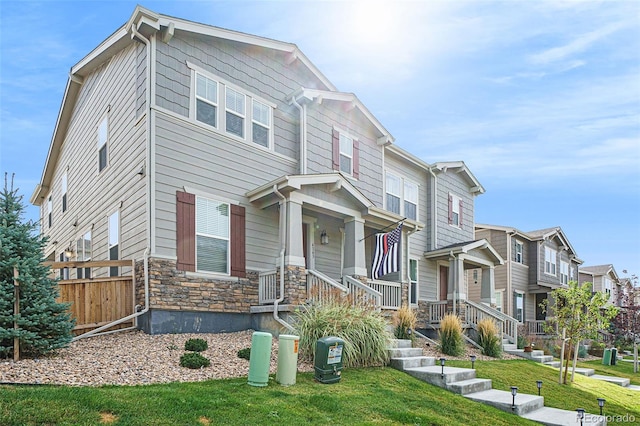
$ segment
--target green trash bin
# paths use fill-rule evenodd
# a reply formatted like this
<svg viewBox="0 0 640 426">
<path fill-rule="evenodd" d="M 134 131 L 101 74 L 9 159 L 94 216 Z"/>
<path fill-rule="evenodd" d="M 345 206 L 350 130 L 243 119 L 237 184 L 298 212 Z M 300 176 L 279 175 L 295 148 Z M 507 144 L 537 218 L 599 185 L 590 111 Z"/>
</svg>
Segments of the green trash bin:
<svg viewBox="0 0 640 426">
<path fill-rule="evenodd" d="M 342 360 L 344 344 L 343 340 L 337 337 L 330 336 L 319 339 L 316 344 L 314 368 L 315 374 L 315 379 L 322 383 L 335 383 L 340 381 L 343 364 Z"/>
<path fill-rule="evenodd" d="M 610 365 L 616 365 L 617 357 L 617 348 L 612 348 L 611 351 L 611 361 Z"/>
<path fill-rule="evenodd" d="M 603 354 L 602 364 L 605 365 L 610 365 L 611 363 L 611 349 L 609 348 L 605 348 Z"/>
<path fill-rule="evenodd" d="M 297 365 L 298 358 L 299 336 L 281 334 L 278 339 L 279 340 L 278 353 L 276 380 L 278 383 L 284 386 L 294 385 L 296 383 Z"/>
<path fill-rule="evenodd" d="M 270 363 L 271 359 L 272 336 L 270 333 L 262 332 L 254 332 L 252 338 L 248 379 L 248 384 L 252 386 L 264 387 L 268 385 Z"/>
</svg>

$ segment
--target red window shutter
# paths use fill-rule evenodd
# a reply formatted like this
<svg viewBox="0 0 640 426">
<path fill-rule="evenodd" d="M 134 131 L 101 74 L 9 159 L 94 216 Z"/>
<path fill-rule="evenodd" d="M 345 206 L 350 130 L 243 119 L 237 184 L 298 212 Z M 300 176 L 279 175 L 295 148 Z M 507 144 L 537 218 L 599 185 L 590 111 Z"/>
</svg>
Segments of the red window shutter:
<svg viewBox="0 0 640 426">
<path fill-rule="evenodd" d="M 357 139 L 353 139 L 353 177 L 357 179 L 358 177 L 359 179 L 359 142 Z"/>
<path fill-rule="evenodd" d="M 176 241 L 177 269 L 184 271 L 196 271 L 195 258 L 195 195 L 184 192 L 176 191 Z"/>
<path fill-rule="evenodd" d="M 339 154 L 340 156 L 340 151 L 339 132 L 334 129 L 332 133 L 332 164 L 333 170 L 340 170 L 340 161 Z"/>
<path fill-rule="evenodd" d="M 463 226 L 463 203 L 462 198 L 459 202 L 459 227 L 462 228 Z"/>
<path fill-rule="evenodd" d="M 448 196 L 448 222 L 449 224 L 453 224 L 453 197 L 450 193 Z"/>
<path fill-rule="evenodd" d="M 246 263 L 245 242 L 246 238 L 245 219 L 245 207 L 231 204 L 231 236 L 230 240 L 231 260 L 231 275 L 234 276 L 244 278 L 246 277 Z"/>
</svg>

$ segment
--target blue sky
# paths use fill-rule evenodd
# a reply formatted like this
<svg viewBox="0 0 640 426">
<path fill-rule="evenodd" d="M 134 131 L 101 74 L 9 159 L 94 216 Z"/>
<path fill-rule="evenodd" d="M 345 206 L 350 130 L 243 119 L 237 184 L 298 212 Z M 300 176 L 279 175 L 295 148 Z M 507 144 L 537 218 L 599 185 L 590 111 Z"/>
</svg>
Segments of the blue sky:
<svg viewBox="0 0 640 426">
<path fill-rule="evenodd" d="M 139 1 L 141 5 L 160 13 L 297 44 L 308 57 L 341 91 L 355 93 L 396 139 L 396 144 L 429 162 L 464 160 L 487 191 L 476 199 L 476 222 L 517 227 L 523 231 L 561 226 L 585 266 L 612 263 L 621 276 L 623 269 L 640 276 L 640 1 L 455 1 L 370 2 L 200 1 Z M 40 179 L 70 68 L 130 18 L 137 1 L 0 1 L 0 171 L 16 172 L 16 183 L 27 201 Z M 37 219 L 37 209 L 30 207 L 27 218 Z"/>
</svg>

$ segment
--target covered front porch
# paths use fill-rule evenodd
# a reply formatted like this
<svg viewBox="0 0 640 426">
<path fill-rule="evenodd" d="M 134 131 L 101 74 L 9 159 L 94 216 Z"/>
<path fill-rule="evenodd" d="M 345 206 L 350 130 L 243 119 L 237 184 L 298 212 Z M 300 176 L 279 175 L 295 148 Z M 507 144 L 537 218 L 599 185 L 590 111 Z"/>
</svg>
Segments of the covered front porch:
<svg viewBox="0 0 640 426">
<path fill-rule="evenodd" d="M 259 274 L 259 305 L 284 304 L 294 306 L 327 298 L 337 294 L 349 295 L 353 301 L 371 303 L 381 309 L 398 309 L 408 298 L 406 256 L 406 238 L 401 238 L 401 259 L 399 271 L 376 280 L 371 279 L 370 265 L 375 247 L 374 235 L 379 232 L 389 232 L 404 218 L 376 207 L 341 173 L 285 176 L 247 193 L 250 202 L 262 209 L 277 208 L 279 213 L 279 228 L 280 251 L 274 261 L 274 268 Z M 403 235 L 423 229 L 423 223 L 404 219 Z"/>
</svg>

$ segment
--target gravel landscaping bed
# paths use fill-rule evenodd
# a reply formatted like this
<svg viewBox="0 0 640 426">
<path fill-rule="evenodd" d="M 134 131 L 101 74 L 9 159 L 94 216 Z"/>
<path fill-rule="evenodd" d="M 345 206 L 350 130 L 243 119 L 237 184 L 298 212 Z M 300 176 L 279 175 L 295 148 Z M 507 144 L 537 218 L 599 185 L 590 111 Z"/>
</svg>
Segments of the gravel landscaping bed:
<svg viewBox="0 0 640 426">
<path fill-rule="evenodd" d="M 217 334 L 177 334 L 149 335 L 139 331 L 129 331 L 83 339 L 72 343 L 68 348 L 60 350 L 54 355 L 37 359 L 16 361 L 0 360 L 0 382 L 8 383 L 78 385 L 83 386 L 116 385 L 133 385 L 157 383 L 198 381 L 248 376 L 249 361 L 238 357 L 237 351 L 251 346 L 252 331 Z M 211 360 L 211 366 L 194 370 L 179 366 L 180 356 L 184 354 L 184 343 L 191 338 L 200 338 L 208 341 L 208 349 L 201 353 Z M 275 375 L 277 368 L 277 352 L 278 340 L 274 337 L 270 369 Z M 313 371 L 313 364 L 299 361 L 297 371 Z"/>
</svg>

